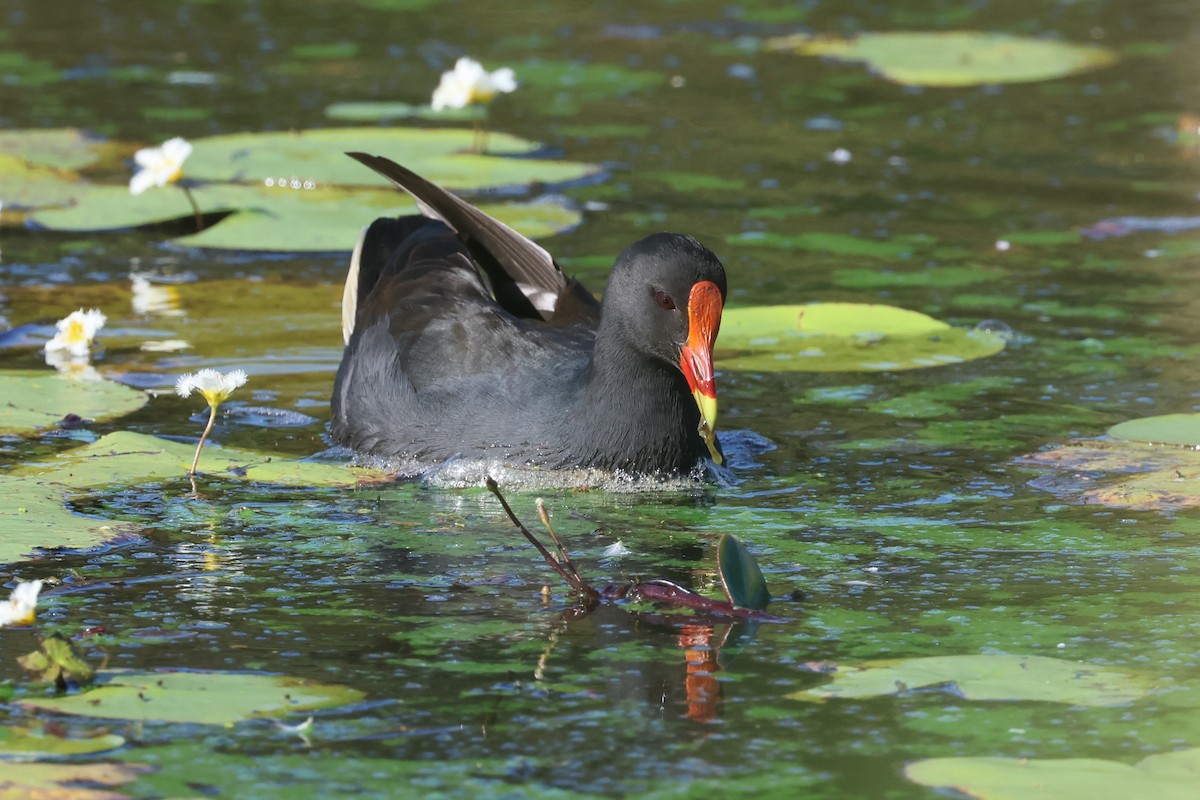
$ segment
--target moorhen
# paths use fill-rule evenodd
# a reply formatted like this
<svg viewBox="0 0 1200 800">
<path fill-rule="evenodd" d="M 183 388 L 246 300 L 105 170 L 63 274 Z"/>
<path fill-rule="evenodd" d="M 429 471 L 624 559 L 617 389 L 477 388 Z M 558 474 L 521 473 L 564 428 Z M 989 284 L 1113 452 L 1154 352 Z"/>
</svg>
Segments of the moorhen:
<svg viewBox="0 0 1200 800">
<path fill-rule="evenodd" d="M 650 477 L 702 477 L 710 462 L 723 458 L 715 435 L 716 401 L 711 357 L 726 294 L 726 274 L 717 256 L 690 236 L 659 232 L 631 245 L 617 258 L 601 303 L 575 279 L 568 278 L 543 248 L 472 205 L 388 159 L 361 153 L 348 153 L 413 195 L 422 215 L 379 219 L 365 229 L 352 257 L 343 300 L 344 352 L 332 394 L 332 438 L 359 453 L 439 463 L 457 456 L 545 469 L 592 468 Z"/>
</svg>

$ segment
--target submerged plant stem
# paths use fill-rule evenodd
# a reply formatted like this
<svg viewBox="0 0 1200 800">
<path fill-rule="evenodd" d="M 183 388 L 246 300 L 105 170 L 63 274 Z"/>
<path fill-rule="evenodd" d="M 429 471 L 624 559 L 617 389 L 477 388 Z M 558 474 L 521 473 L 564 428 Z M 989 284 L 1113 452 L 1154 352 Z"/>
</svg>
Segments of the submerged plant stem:
<svg viewBox="0 0 1200 800">
<path fill-rule="evenodd" d="M 191 467 L 188 472 L 189 476 L 194 477 L 196 473 L 198 462 L 203 445 L 214 424 L 217 409 L 215 405 L 210 406 L 210 415 L 206 426 L 199 440 L 194 458 Z"/>
</svg>

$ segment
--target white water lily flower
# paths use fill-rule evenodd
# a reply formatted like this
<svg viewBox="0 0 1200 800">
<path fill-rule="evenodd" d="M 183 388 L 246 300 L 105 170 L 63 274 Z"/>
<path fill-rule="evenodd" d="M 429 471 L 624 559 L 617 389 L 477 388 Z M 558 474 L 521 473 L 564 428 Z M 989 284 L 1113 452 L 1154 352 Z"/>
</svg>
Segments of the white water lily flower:
<svg viewBox="0 0 1200 800">
<path fill-rule="evenodd" d="M 502 68 L 490 73 L 478 62 L 468 57 L 460 57 L 456 63 L 454 70 L 443 73 L 440 83 L 433 93 L 431 104 L 432 110 L 459 109 L 472 104 L 486 104 L 491 102 L 498 93 L 511 93 L 518 87 L 514 71 L 510 68 Z"/>
<path fill-rule="evenodd" d="M 214 424 L 218 407 L 234 390 L 247 382 L 247 374 L 239 368 L 224 374 L 212 369 L 203 369 L 195 373 L 185 374 L 178 379 L 175 388 L 180 397 L 187 398 L 194 391 L 200 392 L 206 400 L 210 408 L 209 418 L 205 428 L 200 437 L 192 464 L 188 472 L 194 481 L 199 458 L 204 444 Z"/>
<path fill-rule="evenodd" d="M 130 182 L 130 192 L 135 195 L 139 195 L 152 186 L 162 187 L 181 178 L 183 164 L 192 152 L 194 146 L 182 137 L 175 137 L 154 148 L 145 148 L 137 151 L 133 158 L 139 169 Z"/>
<path fill-rule="evenodd" d="M 56 323 L 57 333 L 44 346 L 47 353 L 64 350 L 75 356 L 87 356 L 97 331 L 104 326 L 107 317 L 97 309 L 85 310 L 81 308 Z"/>
<path fill-rule="evenodd" d="M 12 592 L 8 600 L 0 602 L 0 627 L 12 625 L 31 625 L 35 618 L 37 598 L 43 584 L 43 580 L 36 580 L 31 582 L 19 582 Z"/>
<path fill-rule="evenodd" d="M 243 370 L 237 369 L 224 374 L 212 369 L 202 369 L 195 373 L 184 374 L 178 380 L 174 389 L 181 398 L 188 398 L 193 391 L 197 391 L 204 396 L 210 407 L 215 410 L 234 390 L 247 382 L 248 376 Z"/>
</svg>

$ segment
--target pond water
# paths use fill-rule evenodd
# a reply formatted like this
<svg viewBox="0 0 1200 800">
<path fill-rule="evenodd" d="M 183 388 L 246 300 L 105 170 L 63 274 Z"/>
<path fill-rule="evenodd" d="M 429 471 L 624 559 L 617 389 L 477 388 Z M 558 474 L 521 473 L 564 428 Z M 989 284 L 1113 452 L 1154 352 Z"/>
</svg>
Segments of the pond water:
<svg viewBox="0 0 1200 800">
<path fill-rule="evenodd" d="M 157 395 L 140 411 L 73 429 L 0 438 L 0 476 L 11 476 L 117 431 L 195 444 L 204 405 L 170 394 L 177 375 L 203 367 L 246 369 L 250 378 L 218 419 L 197 483 L 149 471 L 79 482 L 65 501 L 73 513 L 122 532 L 97 550 L 46 550 L 0 567 L 4 580 L 50 578 L 35 629 L 0 629 L 0 732 L 34 729 L 54 738 L 118 734 L 125 742 L 69 764 L 145 766 L 112 779 L 112 790 L 131 797 L 570 796 L 929 798 L 943 785 L 994 798 L 1005 775 L 1028 783 L 1020 797 L 1104 796 L 1064 759 L 1099 759 L 1111 796 L 1183 796 L 1144 757 L 1194 758 L 1200 743 L 1200 521 L 1193 492 L 1138 500 L 1114 484 L 1136 464 L 1069 460 L 1061 470 L 1027 459 L 1131 419 L 1197 410 L 1200 305 L 1196 112 L 1200 111 L 1195 4 L 1138 0 L 1033 3 L 841 2 L 478 3 L 443 0 L 108 2 L 8 0 L 0 12 L 0 121 L 6 129 L 77 127 L 122 142 L 342 126 L 325 112 L 336 101 L 423 101 L 460 54 L 515 68 L 523 87 L 493 104 L 490 128 L 545 144 L 538 155 L 603 165 L 599 176 L 550 188 L 583 212 L 580 225 L 541 240 L 569 271 L 599 290 L 613 258 L 630 241 L 662 228 L 695 234 L 725 261 L 732 307 L 823 301 L 878 303 L 921 311 L 956 326 L 1012 331 L 1000 354 L 935 368 L 876 372 L 720 371 L 718 382 L 733 484 L 647 492 L 540 491 L 583 574 L 597 584 L 663 576 L 713 594 L 716 540 L 733 533 L 758 557 L 783 623 L 702 625 L 612 604 L 576 617 L 569 595 L 484 489 L 364 479 L 357 487 L 249 481 L 204 463 L 235 447 L 344 468 L 327 437 L 328 399 L 341 348 L 339 305 L 348 253 L 263 255 L 174 245 L 193 220 L 95 235 L 0 227 L 0 315 L 25 338 L 0 349 L 0 370 L 46 369 L 38 337 L 75 308 L 100 307 L 109 318 L 92 363 L 103 376 Z M 146 713 L 147 721 L 58 714 L 26 703 L 51 694 L 15 664 L 44 634 L 88 632 L 79 648 L 104 670 L 186 669 L 276 674 L 357 689 L 342 703 L 280 716 L 299 733 L 260 718 L 220 724 Z M 833 36 L 864 32 L 976 30 L 1103 46 L 1118 57 L 1111 65 L 1047 80 L 944 87 L 899 85 L 859 64 L 767 49 L 767 40 L 805 30 Z M 131 272 L 170 290 L 160 306 L 134 308 Z M 509 501 L 532 523 L 534 493 L 513 491 Z M 143 350 L 144 341 L 189 343 L 180 351 Z M 855 689 L 851 678 L 875 675 L 878 687 Z M 216 689 L 192 706 L 227 703 Z"/>
</svg>

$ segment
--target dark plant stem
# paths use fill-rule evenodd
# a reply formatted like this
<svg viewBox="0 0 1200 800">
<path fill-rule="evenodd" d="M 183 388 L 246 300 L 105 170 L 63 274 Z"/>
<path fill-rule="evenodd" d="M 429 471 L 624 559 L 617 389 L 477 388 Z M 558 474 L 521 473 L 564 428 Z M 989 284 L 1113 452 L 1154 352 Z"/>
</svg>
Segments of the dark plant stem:
<svg viewBox="0 0 1200 800">
<path fill-rule="evenodd" d="M 204 223 L 203 216 L 188 184 L 181 181 L 179 184 L 186 196 L 192 208 L 198 232 L 204 230 Z"/>
<path fill-rule="evenodd" d="M 577 574 L 573 570 L 569 571 L 549 551 L 523 524 L 515 514 L 500 491 L 498 483 L 489 475 L 486 479 L 486 486 L 498 499 L 509 518 L 528 540 L 539 552 L 547 563 L 575 590 L 589 599 L 594 601 L 600 597 L 599 593 Z"/>
<path fill-rule="evenodd" d="M 195 475 L 202 447 L 214 424 L 217 410 L 215 405 L 210 407 L 210 414 L 209 419 L 198 443 L 194 459 L 188 473 L 193 479 Z"/>
</svg>

